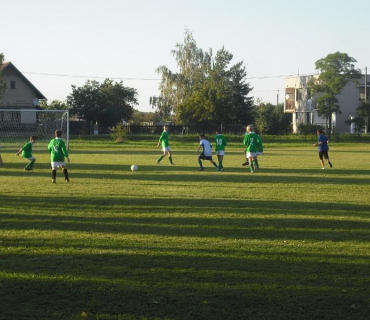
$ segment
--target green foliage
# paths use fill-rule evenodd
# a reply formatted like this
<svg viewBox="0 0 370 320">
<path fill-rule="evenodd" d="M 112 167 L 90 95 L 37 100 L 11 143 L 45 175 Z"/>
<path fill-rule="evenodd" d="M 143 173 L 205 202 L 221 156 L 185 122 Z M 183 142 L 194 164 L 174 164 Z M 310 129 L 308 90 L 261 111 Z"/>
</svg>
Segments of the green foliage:
<svg viewBox="0 0 370 320">
<path fill-rule="evenodd" d="M 53 100 L 49 102 L 47 101 L 42 100 L 41 102 L 40 100 L 40 107 L 45 110 L 68 110 L 69 108 L 68 104 L 66 102 L 58 100 Z"/>
<path fill-rule="evenodd" d="M 124 128 L 122 123 L 117 123 L 111 130 L 110 136 L 114 139 L 116 143 L 123 143 L 124 139 L 123 138 L 127 135 L 127 131 Z"/>
<path fill-rule="evenodd" d="M 364 122 L 363 127 L 364 125 L 365 130 L 365 134 L 367 134 L 369 129 L 370 108 L 370 102 L 361 101 L 358 106 L 357 108 L 357 112 L 359 117 L 363 118 Z"/>
<path fill-rule="evenodd" d="M 301 123 L 298 127 L 300 133 L 304 136 L 305 140 L 308 135 L 316 135 L 317 130 L 323 128 L 319 125 L 306 124 L 302 123 Z"/>
<path fill-rule="evenodd" d="M 172 53 L 176 60 L 179 71 L 174 73 L 165 66 L 158 67 L 157 71 L 161 76 L 160 93 L 159 97 L 151 97 L 150 102 L 153 108 L 157 110 L 163 120 L 168 120 L 169 116 L 174 113 L 179 123 L 188 124 L 219 124 L 223 123 L 238 124 L 247 124 L 251 119 L 252 98 L 247 96 L 251 90 L 249 84 L 245 83 L 246 72 L 242 62 L 230 66 L 233 55 L 222 47 L 213 58 L 212 50 L 206 51 L 198 48 L 191 32 L 186 30 L 184 44 L 177 44 Z"/>
<path fill-rule="evenodd" d="M 124 87 L 122 81 L 113 83 L 113 80 L 105 79 L 105 81 L 101 84 L 96 81 L 86 81 L 85 85 L 81 87 L 72 86 L 72 92 L 67 98 L 67 102 L 70 106 L 72 113 L 85 120 L 89 120 L 94 122 L 98 122 L 100 126 L 111 126 L 122 120 L 130 121 L 133 111 L 133 106 L 137 104 L 137 92 L 134 88 Z"/>
<path fill-rule="evenodd" d="M 360 136 L 363 131 L 363 129 L 365 125 L 365 119 L 361 116 L 357 116 L 353 119 L 350 119 L 344 122 L 349 125 L 354 124 L 354 129 L 357 135 Z"/>
<path fill-rule="evenodd" d="M 348 82 L 355 81 L 361 77 L 361 73 L 360 70 L 355 68 L 354 64 L 356 60 L 345 53 L 337 52 L 326 56 L 326 57 L 316 61 L 315 65 L 315 69 L 319 71 L 320 73 L 318 77 L 314 77 L 309 83 L 313 95 L 317 94 L 316 104 L 318 115 L 326 118 L 328 123 L 328 135 L 330 136 L 331 132 L 332 114 L 335 113 L 340 113 L 340 109 L 336 95 L 339 95 Z"/>
<path fill-rule="evenodd" d="M 138 110 L 134 110 L 132 115 L 131 122 L 131 123 L 135 124 L 152 123 L 159 121 L 159 116 L 157 112 L 142 112 Z"/>
</svg>

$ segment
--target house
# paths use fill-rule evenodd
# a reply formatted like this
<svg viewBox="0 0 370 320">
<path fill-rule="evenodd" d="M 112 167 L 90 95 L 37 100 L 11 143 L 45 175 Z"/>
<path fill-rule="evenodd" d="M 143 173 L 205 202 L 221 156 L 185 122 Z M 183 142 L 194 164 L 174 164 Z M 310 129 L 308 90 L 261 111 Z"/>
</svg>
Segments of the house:
<svg viewBox="0 0 370 320">
<path fill-rule="evenodd" d="M 285 79 L 285 88 L 284 111 L 286 113 L 292 113 L 293 133 L 297 133 L 300 124 L 308 124 L 319 125 L 327 129 L 326 119 L 318 116 L 315 104 L 315 97 L 311 98 L 310 89 L 307 83 L 316 75 L 311 75 L 307 76 L 290 77 Z M 369 97 L 370 89 L 370 81 L 365 86 L 365 80 L 366 76 L 362 75 L 358 82 L 349 82 L 337 97 L 339 104 L 341 113 L 335 114 L 332 115 L 332 130 L 336 133 L 351 133 L 351 126 L 344 122 L 357 115 L 356 109 L 360 101 L 365 100 L 365 87 L 367 92 L 367 97 Z"/>
<path fill-rule="evenodd" d="M 4 62 L 0 67 L 2 73 L 2 77 L 6 85 L 6 89 L 2 101 L 0 101 L 0 109 L 35 109 L 38 105 L 40 100 L 46 100 L 46 98 L 25 76 L 10 62 Z"/>
</svg>

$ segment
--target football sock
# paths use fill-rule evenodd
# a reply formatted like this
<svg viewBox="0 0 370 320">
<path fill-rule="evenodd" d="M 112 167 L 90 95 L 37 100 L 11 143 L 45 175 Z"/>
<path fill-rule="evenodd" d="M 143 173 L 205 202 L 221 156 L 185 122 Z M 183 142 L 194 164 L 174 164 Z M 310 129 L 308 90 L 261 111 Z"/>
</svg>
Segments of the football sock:
<svg viewBox="0 0 370 320">
<path fill-rule="evenodd" d="M 251 162 L 250 167 L 251 172 L 254 172 L 253 162 L 252 164 Z"/>
<path fill-rule="evenodd" d="M 215 167 L 217 170 L 218 166 L 217 165 L 213 160 L 212 163 Z"/>
<path fill-rule="evenodd" d="M 222 161 L 219 161 L 219 169 L 223 168 Z"/>
<path fill-rule="evenodd" d="M 258 158 L 257 160 L 256 158 L 255 162 L 258 168 L 259 168 Z"/>
<path fill-rule="evenodd" d="M 52 170 L 52 179 L 56 179 L 56 170 Z"/>
<path fill-rule="evenodd" d="M 200 168 L 203 168 L 202 163 L 203 162 L 199 159 L 198 161 Z"/>
<path fill-rule="evenodd" d="M 66 169 L 65 167 L 63 171 L 65 178 L 65 180 L 69 180 L 68 175 L 67 167 Z"/>
<path fill-rule="evenodd" d="M 162 156 L 164 155 L 160 156 L 160 158 L 156 161 L 159 162 L 163 159 L 164 156 Z"/>
<path fill-rule="evenodd" d="M 171 164 L 173 163 L 172 160 L 172 156 L 169 156 L 169 160 Z"/>
<path fill-rule="evenodd" d="M 332 164 L 329 160 L 328 163 L 332 169 Z"/>
<path fill-rule="evenodd" d="M 254 168 L 258 168 L 257 160 L 254 160 L 252 161 L 253 165 Z"/>
</svg>

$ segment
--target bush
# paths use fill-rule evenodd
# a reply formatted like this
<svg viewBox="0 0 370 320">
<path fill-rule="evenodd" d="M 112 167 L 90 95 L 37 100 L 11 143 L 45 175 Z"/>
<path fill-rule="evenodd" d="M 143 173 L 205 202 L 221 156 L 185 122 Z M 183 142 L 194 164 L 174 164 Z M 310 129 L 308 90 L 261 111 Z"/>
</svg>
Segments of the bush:
<svg viewBox="0 0 370 320">
<path fill-rule="evenodd" d="M 127 133 L 124 129 L 123 125 L 120 123 L 119 123 L 111 129 L 111 131 L 110 136 L 114 139 L 116 143 L 123 143 L 123 139 L 127 134 Z"/>
</svg>

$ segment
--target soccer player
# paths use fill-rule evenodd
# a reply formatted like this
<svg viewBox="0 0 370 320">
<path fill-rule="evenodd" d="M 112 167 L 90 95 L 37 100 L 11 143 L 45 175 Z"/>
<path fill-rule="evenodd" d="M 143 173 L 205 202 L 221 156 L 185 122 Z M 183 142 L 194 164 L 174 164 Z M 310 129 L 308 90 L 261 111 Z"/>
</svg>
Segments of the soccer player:
<svg viewBox="0 0 370 320">
<path fill-rule="evenodd" d="M 67 170 L 65 162 L 65 158 L 70 162 L 69 156 L 66 147 L 65 143 L 61 138 L 62 133 L 60 130 L 56 130 L 55 133 L 55 138 L 51 140 L 48 146 L 48 150 L 51 154 L 52 179 L 52 183 L 56 183 L 56 171 L 58 167 L 60 167 L 64 173 L 65 179 L 66 182 L 69 183 L 68 171 Z"/>
<path fill-rule="evenodd" d="M 163 126 L 163 131 L 159 139 L 157 146 L 158 147 L 159 147 L 161 143 L 162 146 L 163 154 L 156 162 L 158 164 L 160 164 L 161 160 L 166 156 L 169 155 L 169 160 L 171 165 L 175 165 L 173 164 L 171 150 L 169 144 L 169 136 L 167 130 L 168 132 L 168 126 L 166 125 Z"/>
<path fill-rule="evenodd" d="M 246 147 L 246 157 L 249 163 L 251 173 L 254 173 L 257 168 L 258 170 L 257 155 L 257 144 L 260 139 L 260 138 L 253 130 L 253 129 L 252 125 L 248 125 L 246 128 L 246 133 L 244 137 L 243 143 Z"/>
<path fill-rule="evenodd" d="M 215 138 L 216 148 L 215 152 L 218 159 L 218 170 L 220 171 L 224 171 L 223 164 L 223 160 L 225 153 L 225 148 L 227 144 L 227 140 L 225 136 L 222 134 L 221 133 L 221 129 L 217 129 Z"/>
<path fill-rule="evenodd" d="M 258 134 L 257 145 L 256 159 L 255 162 L 256 160 L 256 165 L 257 169 L 259 169 L 258 156 L 262 155 L 263 153 L 263 145 L 262 140 Z"/>
<path fill-rule="evenodd" d="M 36 158 L 32 155 L 32 151 L 33 145 L 37 139 L 36 136 L 31 136 L 30 139 L 30 141 L 23 146 L 16 154 L 16 156 L 19 156 L 20 153 L 22 153 L 22 158 L 24 158 L 30 162 L 25 166 L 24 170 L 26 171 L 30 171 L 33 170 L 33 166 L 36 160 Z"/>
<path fill-rule="evenodd" d="M 208 160 L 213 164 L 216 169 L 218 169 L 218 168 L 217 164 L 213 161 L 212 156 L 212 147 L 209 141 L 207 140 L 206 139 L 204 134 L 200 134 L 199 139 L 200 139 L 200 143 L 197 150 L 197 154 L 198 154 L 201 147 L 202 147 L 202 153 L 199 155 L 198 156 L 198 162 L 200 166 L 199 171 L 203 171 L 204 169 L 203 165 L 201 160 Z"/>
<path fill-rule="evenodd" d="M 317 144 L 313 144 L 314 147 L 318 147 L 319 157 L 322 169 L 325 169 L 324 158 L 326 159 L 331 168 L 332 168 L 332 164 L 330 161 L 328 154 L 329 146 L 329 142 L 328 138 L 324 133 L 322 129 L 318 129 L 317 132 L 318 139 L 318 143 Z"/>
</svg>

